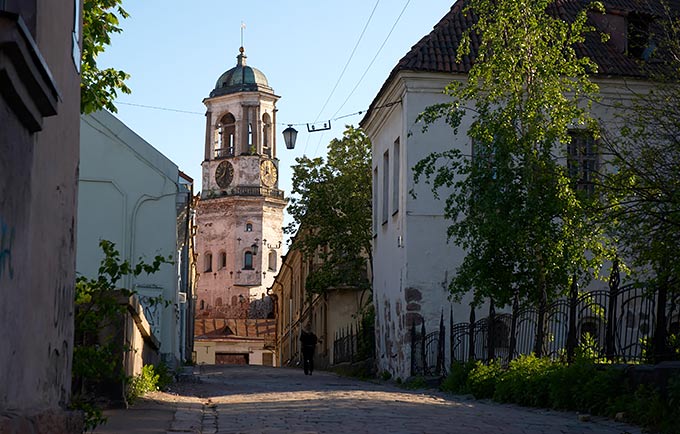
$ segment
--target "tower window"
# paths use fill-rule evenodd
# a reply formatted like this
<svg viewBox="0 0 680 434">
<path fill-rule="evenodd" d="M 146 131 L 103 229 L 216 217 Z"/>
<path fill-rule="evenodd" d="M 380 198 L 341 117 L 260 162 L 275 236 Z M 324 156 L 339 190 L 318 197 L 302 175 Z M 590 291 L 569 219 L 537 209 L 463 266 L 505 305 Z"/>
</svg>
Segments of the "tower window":
<svg viewBox="0 0 680 434">
<path fill-rule="evenodd" d="M 235 156 L 235 129 L 236 121 L 233 115 L 227 112 L 221 119 L 216 130 L 215 147 L 215 158 L 220 158 Z"/>
<path fill-rule="evenodd" d="M 253 268 L 253 253 L 247 250 L 244 254 L 244 264 L 243 269 L 248 270 L 252 270 Z"/>
<path fill-rule="evenodd" d="M 210 253 L 206 253 L 205 258 L 204 271 L 207 272 L 211 272 L 212 270 L 212 254 Z"/>
<path fill-rule="evenodd" d="M 251 232 L 253 231 L 253 227 L 252 223 L 247 223 L 245 229 L 246 232 Z"/>
<path fill-rule="evenodd" d="M 226 252 L 222 252 L 220 253 L 219 262 L 219 268 L 221 269 L 226 268 Z"/>
<path fill-rule="evenodd" d="M 200 310 L 204 310 L 205 308 L 205 302 L 204 300 L 200 300 Z"/>
<path fill-rule="evenodd" d="M 262 118 L 263 126 L 263 133 L 262 137 L 263 147 L 263 154 L 264 154 L 270 157 L 272 156 L 271 135 L 272 129 L 271 120 L 269 114 L 265 113 Z"/>
</svg>

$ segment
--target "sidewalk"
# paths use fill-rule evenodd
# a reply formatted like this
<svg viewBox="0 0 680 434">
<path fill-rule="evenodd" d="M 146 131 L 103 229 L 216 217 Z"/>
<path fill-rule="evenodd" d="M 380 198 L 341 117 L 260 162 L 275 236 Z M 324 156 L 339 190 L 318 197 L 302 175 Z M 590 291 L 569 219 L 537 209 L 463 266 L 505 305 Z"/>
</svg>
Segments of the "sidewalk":
<svg viewBox="0 0 680 434">
<path fill-rule="evenodd" d="M 188 398 L 161 392 L 155 392 L 138 399 L 133 406 L 127 409 L 114 409 L 104 411 L 104 416 L 108 417 L 108 422 L 94 429 L 94 434 L 133 434 L 170 433 L 174 434 L 187 433 L 202 433 L 203 404 L 196 399 L 190 403 Z"/>
</svg>

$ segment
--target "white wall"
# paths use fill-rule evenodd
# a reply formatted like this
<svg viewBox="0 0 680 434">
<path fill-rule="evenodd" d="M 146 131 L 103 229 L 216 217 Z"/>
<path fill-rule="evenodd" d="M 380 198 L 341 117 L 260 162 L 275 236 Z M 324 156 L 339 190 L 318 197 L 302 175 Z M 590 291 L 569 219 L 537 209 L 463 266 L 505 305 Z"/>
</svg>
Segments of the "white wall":
<svg viewBox="0 0 680 434">
<path fill-rule="evenodd" d="M 471 121 L 470 115 L 463 118 L 458 135 L 442 120 L 431 125 L 426 133 L 422 133 L 422 124 L 416 124 L 416 118 L 428 106 L 450 100 L 441 92 L 450 81 L 466 77 L 447 74 L 400 72 L 382 93 L 376 103 L 376 107 L 401 99 L 401 103 L 386 109 L 376 110 L 363 121 L 362 125 L 372 142 L 372 169 L 377 168 L 377 199 L 374 203 L 374 219 L 377 213 L 377 228 L 374 238 L 374 300 L 376 308 L 376 336 L 378 369 L 390 371 L 394 377 L 407 377 L 410 373 L 410 328 L 414 323 L 418 332 L 423 319 L 428 333 L 437 329 L 442 313 L 448 330 L 451 305 L 447 286 L 464 256 L 463 248 L 447 242 L 447 228 L 451 222 L 444 218 L 444 200 L 437 200 L 423 178 L 415 185 L 412 170 L 416 163 L 433 152 L 456 148 L 467 154 L 471 154 L 471 143 L 467 134 Z M 627 83 L 617 80 L 599 79 L 602 101 L 593 105 L 592 113 L 602 124 L 616 129 L 613 103 L 629 101 L 631 86 L 637 92 L 645 92 L 649 87 L 644 83 Z M 399 139 L 400 144 L 399 191 L 399 211 L 393 214 L 393 171 L 394 142 Z M 387 222 L 383 224 L 383 156 L 388 150 L 390 158 L 388 199 L 390 203 Z M 467 294 L 460 302 L 453 304 L 453 322 L 463 322 L 469 319 L 471 295 Z M 478 319 L 488 315 L 488 305 L 482 305 L 475 311 Z M 607 283 L 596 281 L 588 289 L 600 288 Z M 447 190 L 438 190 L 442 199 L 447 197 Z M 447 338 L 445 355 L 449 355 L 449 342 Z M 412 190 L 416 193 L 415 199 L 408 193 Z"/>
<path fill-rule="evenodd" d="M 77 272 L 90 277 L 95 276 L 103 255 L 98 245 L 100 238 L 114 241 L 122 259 L 135 263 L 141 258 L 150 263 L 156 255 L 170 256 L 176 262 L 177 236 L 177 214 L 175 202 L 178 191 L 178 167 L 108 112 L 103 111 L 81 117 L 81 155 L 79 185 Z M 136 289 L 143 304 L 146 297 L 162 296 L 170 305 L 145 306 L 145 315 L 161 345 L 160 351 L 169 363 L 175 363 L 180 356 L 177 266 L 165 263 L 158 272 L 152 275 L 128 276 L 118 284 L 129 289 Z"/>
</svg>

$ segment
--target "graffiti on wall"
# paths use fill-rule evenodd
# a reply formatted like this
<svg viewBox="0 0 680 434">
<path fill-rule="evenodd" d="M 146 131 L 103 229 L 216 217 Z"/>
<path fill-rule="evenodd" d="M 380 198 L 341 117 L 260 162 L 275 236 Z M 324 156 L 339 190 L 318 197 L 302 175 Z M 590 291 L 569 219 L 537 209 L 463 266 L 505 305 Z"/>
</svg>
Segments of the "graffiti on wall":
<svg viewBox="0 0 680 434">
<path fill-rule="evenodd" d="M 14 228 L 10 228 L 1 217 L 0 220 L 0 281 L 7 275 L 11 280 L 13 277 L 12 250 L 15 236 L 15 232 Z"/>
</svg>

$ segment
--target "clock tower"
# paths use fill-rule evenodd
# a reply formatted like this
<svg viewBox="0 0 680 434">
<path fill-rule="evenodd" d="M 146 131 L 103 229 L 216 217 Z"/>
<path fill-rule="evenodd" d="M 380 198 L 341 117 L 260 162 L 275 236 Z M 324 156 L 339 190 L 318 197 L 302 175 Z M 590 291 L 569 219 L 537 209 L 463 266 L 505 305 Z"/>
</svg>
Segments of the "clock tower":
<svg viewBox="0 0 680 434">
<path fill-rule="evenodd" d="M 198 230 L 196 236 L 198 278 L 197 287 L 197 317 L 230 318 L 245 318 L 251 301 L 262 299 L 279 270 L 282 244 L 283 210 L 287 202 L 282 191 L 278 189 L 279 162 L 276 156 L 276 103 L 279 98 L 269 85 L 266 77 L 261 71 L 246 64 L 246 57 L 242 46 L 235 66 L 222 74 L 208 97 L 203 102 L 207 107 L 204 156 L 202 164 L 202 190 L 196 217 Z"/>
</svg>

